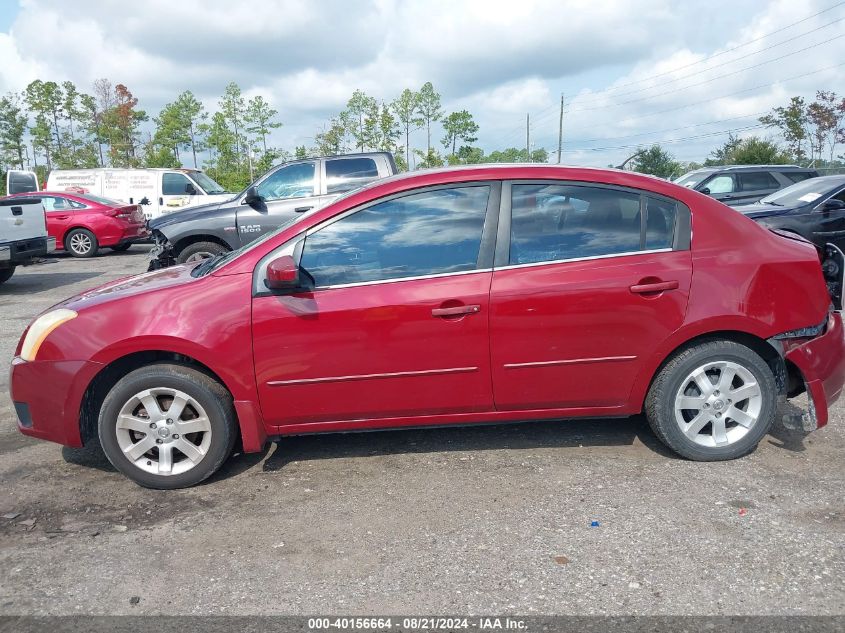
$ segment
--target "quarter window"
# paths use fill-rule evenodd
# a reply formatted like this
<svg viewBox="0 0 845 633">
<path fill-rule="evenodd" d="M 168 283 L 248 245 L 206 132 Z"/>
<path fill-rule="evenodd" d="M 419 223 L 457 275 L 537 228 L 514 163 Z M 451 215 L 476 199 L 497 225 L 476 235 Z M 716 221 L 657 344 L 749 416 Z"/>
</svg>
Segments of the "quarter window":
<svg viewBox="0 0 845 633">
<path fill-rule="evenodd" d="M 800 182 L 807 179 L 811 178 L 815 176 L 815 174 L 808 172 L 781 172 L 783 176 L 784 176 L 790 180 L 794 183 Z"/>
<path fill-rule="evenodd" d="M 327 194 L 339 193 L 348 191 L 378 177 L 378 171 L 375 161 L 371 158 L 351 158 L 347 159 L 339 159 L 327 160 L 325 164 L 327 185 Z"/>
<path fill-rule="evenodd" d="M 490 186 L 467 186 L 455 188 L 432 190 L 403 196 L 372 205 L 325 226 L 306 238 L 300 265 L 314 277 L 317 286 L 331 286 L 474 270 L 477 266 Z"/>
<path fill-rule="evenodd" d="M 314 195 L 315 165 L 312 161 L 290 165 L 276 170 L 257 186 L 257 193 L 267 201 L 283 199 L 311 197 Z"/>
<path fill-rule="evenodd" d="M 653 218 L 647 225 L 644 237 L 639 194 L 606 188 L 572 185 L 531 185 L 512 186 L 512 213 L 509 264 L 522 264 L 634 252 L 647 248 L 671 247 L 674 231 L 674 205 L 657 199 L 648 198 L 647 210 L 654 213 Z"/>
</svg>

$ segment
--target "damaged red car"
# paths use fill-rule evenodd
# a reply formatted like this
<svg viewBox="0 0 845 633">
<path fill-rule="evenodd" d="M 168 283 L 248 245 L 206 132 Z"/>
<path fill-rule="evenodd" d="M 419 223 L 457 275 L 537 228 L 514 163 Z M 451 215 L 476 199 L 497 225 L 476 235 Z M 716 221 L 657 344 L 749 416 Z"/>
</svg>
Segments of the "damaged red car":
<svg viewBox="0 0 845 633">
<path fill-rule="evenodd" d="M 822 253 L 799 237 L 775 234 L 707 196 L 656 178 L 621 171 L 524 165 L 467 167 L 413 173 L 378 181 L 271 232 L 239 250 L 221 256 L 120 280 L 70 298 L 39 316 L 23 334 L 11 367 L 11 390 L 22 433 L 76 447 L 97 438 L 113 466 L 141 485 L 173 489 L 198 483 L 216 471 L 239 442 L 245 452 L 261 451 L 266 442 L 286 435 L 416 426 L 645 415 L 657 436 L 677 453 L 692 460 L 727 460 L 752 452 L 774 423 L 779 399 L 808 392 L 807 426 L 822 427 L 845 382 L 845 337 L 840 313 L 843 257 L 835 248 Z"/>
</svg>

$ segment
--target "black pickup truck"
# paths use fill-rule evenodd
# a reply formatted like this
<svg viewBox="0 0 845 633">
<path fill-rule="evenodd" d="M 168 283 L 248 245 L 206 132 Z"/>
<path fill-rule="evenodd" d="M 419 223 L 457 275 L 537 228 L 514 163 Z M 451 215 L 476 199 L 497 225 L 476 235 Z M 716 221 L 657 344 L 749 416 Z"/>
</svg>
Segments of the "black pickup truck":
<svg viewBox="0 0 845 633">
<path fill-rule="evenodd" d="M 327 205 L 345 192 L 372 181 L 395 174 L 397 170 L 393 156 L 387 152 L 371 152 L 305 159 L 288 162 L 275 167 L 238 195 L 227 201 L 190 208 L 151 220 L 149 224 L 155 244 L 151 252 L 150 270 L 210 257 L 233 250 L 275 229 L 298 214 L 309 212 Z"/>
</svg>

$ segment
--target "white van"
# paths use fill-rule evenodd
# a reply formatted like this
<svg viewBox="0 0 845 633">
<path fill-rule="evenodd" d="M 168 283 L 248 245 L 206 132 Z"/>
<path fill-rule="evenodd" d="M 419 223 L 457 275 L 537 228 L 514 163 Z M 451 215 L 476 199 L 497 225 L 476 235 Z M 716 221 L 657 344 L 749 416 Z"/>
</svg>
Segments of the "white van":
<svg viewBox="0 0 845 633">
<path fill-rule="evenodd" d="M 94 194 L 129 204 L 139 204 L 143 206 L 146 218 L 151 219 L 175 211 L 210 203 L 224 201 L 233 197 L 234 193 L 229 192 L 200 170 L 158 168 L 134 169 L 97 168 L 96 169 L 52 170 L 48 178 L 46 190 L 59 192 L 68 190 Z"/>
</svg>

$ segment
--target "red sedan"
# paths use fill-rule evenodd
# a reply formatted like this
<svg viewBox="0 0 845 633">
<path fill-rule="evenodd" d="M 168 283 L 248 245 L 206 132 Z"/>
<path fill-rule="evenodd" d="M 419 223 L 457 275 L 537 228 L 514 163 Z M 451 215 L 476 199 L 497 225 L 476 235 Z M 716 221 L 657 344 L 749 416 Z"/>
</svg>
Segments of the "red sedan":
<svg viewBox="0 0 845 633">
<path fill-rule="evenodd" d="M 812 424 L 823 426 L 845 383 L 845 340 L 841 315 L 834 311 L 817 250 L 804 240 L 777 235 L 709 197 L 659 179 L 617 171 L 546 166 L 481 166 L 415 173 L 383 180 L 358 190 L 231 253 L 114 282 L 71 298 L 38 317 L 21 337 L 12 366 L 11 390 L 22 433 L 76 447 L 97 437 L 113 465 L 142 486 L 173 489 L 198 483 L 218 469 L 239 439 L 245 451 L 260 451 L 268 439 L 286 435 L 414 426 L 634 415 L 644 412 L 658 437 L 680 455 L 696 460 L 729 460 L 752 452 L 774 423 L 778 399 L 808 391 Z"/>
<path fill-rule="evenodd" d="M 116 251 L 123 251 L 129 248 L 132 243 L 145 239 L 149 236 L 142 208 L 138 205 L 131 205 L 86 193 L 57 192 L 46 191 L 36 194 L 42 201 L 46 214 L 48 234 L 56 239 L 57 250 L 65 250 L 75 257 L 94 257 L 101 247 L 108 247 Z M 32 193 L 9 196 L 11 198 L 23 196 L 33 197 Z"/>
</svg>

